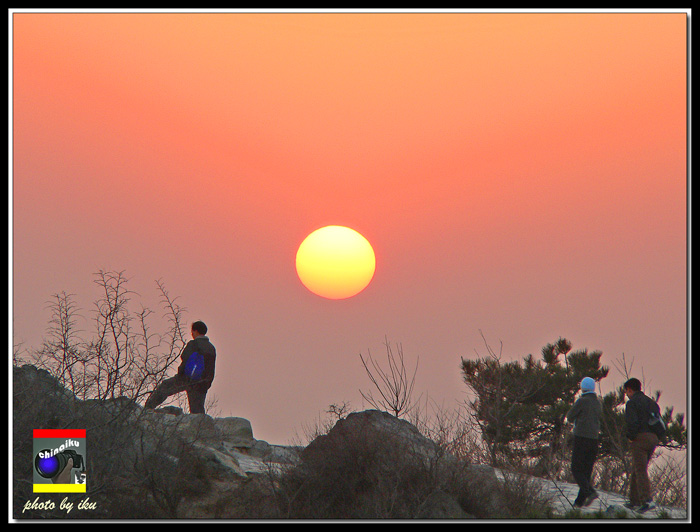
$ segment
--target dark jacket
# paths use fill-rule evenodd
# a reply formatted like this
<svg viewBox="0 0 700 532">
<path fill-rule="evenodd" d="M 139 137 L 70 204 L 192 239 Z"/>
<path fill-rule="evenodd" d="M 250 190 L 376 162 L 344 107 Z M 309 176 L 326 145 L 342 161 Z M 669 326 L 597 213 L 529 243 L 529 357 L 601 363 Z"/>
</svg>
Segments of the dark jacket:
<svg viewBox="0 0 700 532">
<path fill-rule="evenodd" d="M 215 374 L 216 350 L 213 344 L 209 341 L 208 337 L 203 335 L 196 338 L 188 342 L 181 355 L 181 362 L 177 373 L 184 378 L 188 378 L 185 375 L 185 366 L 191 354 L 195 352 L 199 352 L 203 355 L 205 366 L 201 379 L 194 384 L 193 388 L 203 392 L 207 391 L 211 387 Z"/>
<path fill-rule="evenodd" d="M 651 409 L 658 410 L 658 406 L 655 401 L 647 396 L 643 392 L 639 391 L 633 394 L 627 401 L 625 409 L 626 432 L 628 440 L 634 440 L 640 432 L 652 432 L 648 423 Z"/>
<path fill-rule="evenodd" d="M 587 393 L 580 396 L 569 411 L 566 416 L 567 421 L 574 423 L 573 435 L 578 436 L 595 439 L 599 439 L 600 427 L 600 419 L 602 411 L 602 406 L 600 401 L 595 393 Z"/>
</svg>

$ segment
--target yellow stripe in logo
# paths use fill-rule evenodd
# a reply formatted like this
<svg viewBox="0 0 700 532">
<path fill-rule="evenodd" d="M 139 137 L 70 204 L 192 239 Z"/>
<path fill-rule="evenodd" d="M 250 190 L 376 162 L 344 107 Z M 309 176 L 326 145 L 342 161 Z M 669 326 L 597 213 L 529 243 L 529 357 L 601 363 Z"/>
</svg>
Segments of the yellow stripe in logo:
<svg viewBox="0 0 700 532">
<path fill-rule="evenodd" d="M 86 484 L 33 484 L 33 493 L 86 493 Z"/>
</svg>

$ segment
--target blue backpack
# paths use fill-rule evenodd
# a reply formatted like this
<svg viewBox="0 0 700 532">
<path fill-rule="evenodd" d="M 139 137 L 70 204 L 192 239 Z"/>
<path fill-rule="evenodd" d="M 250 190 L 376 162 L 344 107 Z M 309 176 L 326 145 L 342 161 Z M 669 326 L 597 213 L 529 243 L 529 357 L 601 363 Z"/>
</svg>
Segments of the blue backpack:
<svg viewBox="0 0 700 532">
<path fill-rule="evenodd" d="M 205 367 L 204 358 L 202 354 L 198 352 L 193 352 L 189 357 L 186 362 L 185 367 L 185 374 L 190 381 L 196 381 L 201 379 Z"/>
</svg>

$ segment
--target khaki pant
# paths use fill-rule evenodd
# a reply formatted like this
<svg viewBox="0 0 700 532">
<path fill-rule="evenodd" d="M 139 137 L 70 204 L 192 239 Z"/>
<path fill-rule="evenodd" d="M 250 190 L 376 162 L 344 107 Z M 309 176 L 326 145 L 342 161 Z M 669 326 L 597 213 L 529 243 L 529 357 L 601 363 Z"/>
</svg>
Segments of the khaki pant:
<svg viewBox="0 0 700 532">
<path fill-rule="evenodd" d="M 204 406 L 207 392 L 199 390 L 196 384 L 192 384 L 184 377 L 177 375 L 176 376 L 165 380 L 154 390 L 145 403 L 145 408 L 156 408 L 172 395 L 185 391 L 187 394 L 190 413 L 205 413 Z"/>
<path fill-rule="evenodd" d="M 630 441 L 630 447 L 632 462 L 632 469 L 630 481 L 630 502 L 635 505 L 640 505 L 651 500 L 651 489 L 648 474 L 648 465 L 655 449 L 659 443 L 659 439 L 655 434 L 648 432 L 643 432 L 638 434 L 636 438 Z"/>
</svg>

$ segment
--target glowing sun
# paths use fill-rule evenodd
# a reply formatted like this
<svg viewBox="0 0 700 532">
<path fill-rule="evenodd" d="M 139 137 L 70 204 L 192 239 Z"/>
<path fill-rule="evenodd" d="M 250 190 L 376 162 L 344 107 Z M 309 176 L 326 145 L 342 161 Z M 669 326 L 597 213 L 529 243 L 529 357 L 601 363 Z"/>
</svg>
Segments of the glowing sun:
<svg viewBox="0 0 700 532">
<path fill-rule="evenodd" d="M 361 234 L 347 227 L 333 225 L 321 228 L 308 235 L 299 247 L 296 257 L 296 271 L 303 285 L 313 293 L 329 299 L 344 299 L 354 296 L 367 287 L 374 275 L 376 264 L 375 256 L 372 246 Z"/>
</svg>

